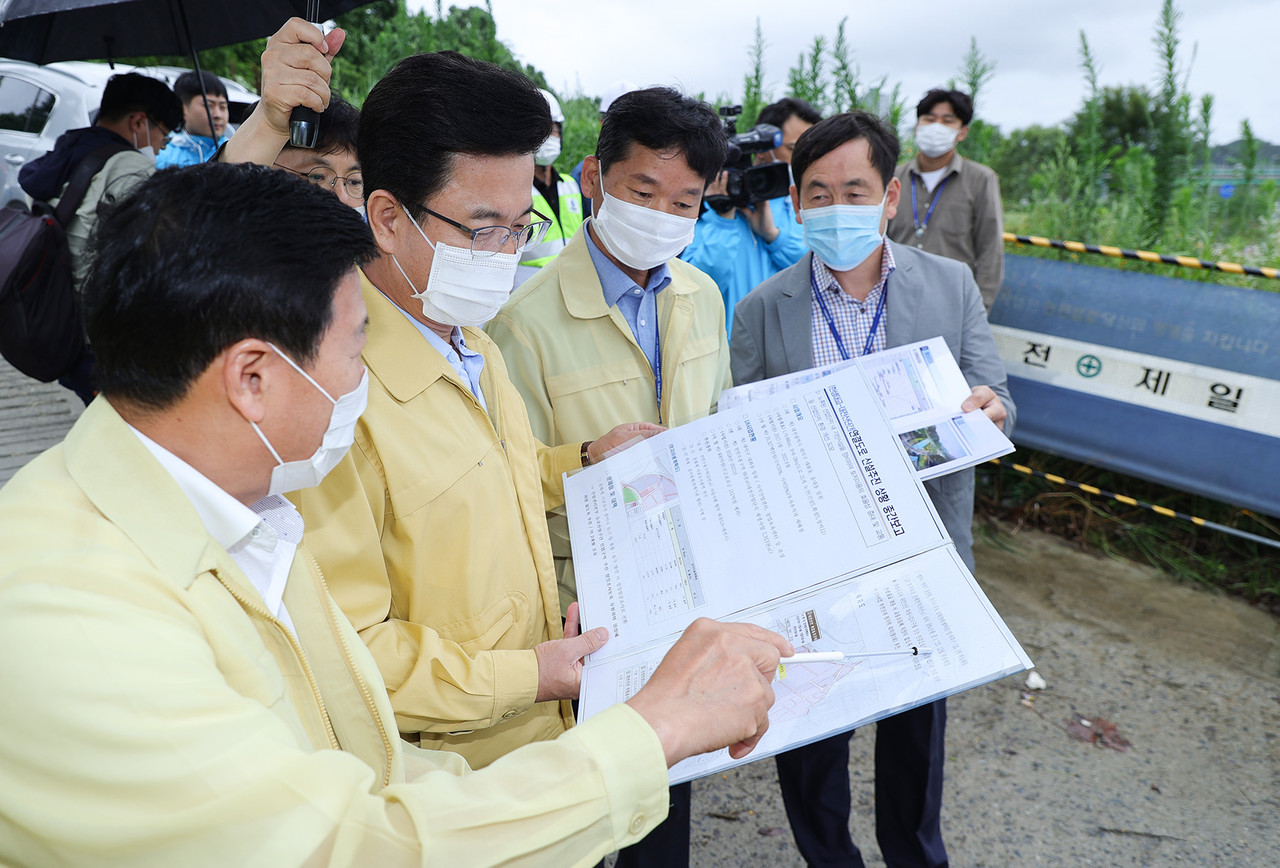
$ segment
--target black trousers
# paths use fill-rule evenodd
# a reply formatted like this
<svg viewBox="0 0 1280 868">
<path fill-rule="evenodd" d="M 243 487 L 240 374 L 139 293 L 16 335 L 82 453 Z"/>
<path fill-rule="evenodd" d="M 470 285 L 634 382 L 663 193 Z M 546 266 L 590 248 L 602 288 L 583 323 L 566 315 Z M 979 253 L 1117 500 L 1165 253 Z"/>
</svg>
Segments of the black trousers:
<svg viewBox="0 0 1280 868">
<path fill-rule="evenodd" d="M 619 851 L 615 868 L 688 868 L 690 857 L 691 782 L 686 782 L 669 788 L 669 816 L 640 841 Z M 578 712 L 578 702 L 575 698 L 572 703 L 575 720 Z M 594 868 L 604 868 L 603 860 Z"/>
<path fill-rule="evenodd" d="M 875 813 L 877 841 L 888 868 L 947 868 L 948 860 L 942 839 L 940 821 L 945 753 L 946 700 L 940 700 L 882 720 L 876 724 L 875 763 Z M 776 762 L 784 804 L 798 849 L 810 868 L 864 868 L 864 862 L 848 831 L 851 800 L 848 772 L 850 731 L 777 755 Z"/>
</svg>

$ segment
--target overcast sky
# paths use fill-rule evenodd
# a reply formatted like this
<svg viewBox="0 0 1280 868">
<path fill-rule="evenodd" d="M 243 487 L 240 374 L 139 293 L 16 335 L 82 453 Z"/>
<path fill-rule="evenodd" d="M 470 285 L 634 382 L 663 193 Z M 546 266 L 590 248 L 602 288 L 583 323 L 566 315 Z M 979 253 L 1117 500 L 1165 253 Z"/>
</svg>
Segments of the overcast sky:
<svg viewBox="0 0 1280 868">
<path fill-rule="evenodd" d="M 911 107 L 928 88 L 956 76 L 971 36 L 976 36 L 980 50 L 997 64 L 994 78 L 979 98 L 978 114 L 1006 132 L 1033 124 L 1050 125 L 1068 119 L 1083 101 L 1084 85 L 1078 61 L 1079 32 L 1083 29 L 1099 66 L 1101 85 L 1154 84 L 1158 62 L 1152 42 L 1160 0 L 1077 0 L 1071 4 L 1041 0 L 917 0 L 913 2 L 845 3 L 770 0 L 492 0 L 498 35 L 524 61 L 543 71 L 554 90 L 598 95 L 622 78 L 641 85 L 672 84 L 711 99 L 726 93 L 739 100 L 757 17 L 766 35 L 766 95 L 784 97 L 788 70 L 819 32 L 831 39 L 842 16 L 865 82 L 883 76 L 900 83 Z M 1216 144 L 1238 139 L 1241 119 L 1248 118 L 1257 137 L 1280 144 L 1280 62 L 1275 35 L 1280 31 L 1280 0 L 1179 0 L 1182 66 L 1190 65 L 1189 87 L 1197 101 L 1204 92 L 1215 95 L 1212 141 Z"/>
</svg>

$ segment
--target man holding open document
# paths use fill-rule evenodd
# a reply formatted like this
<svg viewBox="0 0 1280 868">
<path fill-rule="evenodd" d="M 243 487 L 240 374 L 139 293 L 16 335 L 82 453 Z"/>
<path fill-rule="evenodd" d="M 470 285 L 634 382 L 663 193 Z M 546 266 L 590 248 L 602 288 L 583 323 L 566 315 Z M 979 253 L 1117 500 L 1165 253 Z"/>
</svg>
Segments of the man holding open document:
<svg viewBox="0 0 1280 868">
<path fill-rule="evenodd" d="M 891 244 L 883 238 L 886 223 L 897 211 L 900 189 L 893 174 L 900 148 L 895 134 L 873 115 L 856 111 L 829 118 L 810 129 L 797 142 L 792 161 L 795 184 L 791 192 L 811 255 L 758 286 L 735 308 L 736 325 L 730 346 L 734 383 L 742 384 L 829 364 L 942 335 L 973 390 L 962 409 L 980 409 L 1007 432 L 1013 428 L 1014 412 L 1003 367 L 987 323 L 979 289 L 966 265 Z M 944 866 L 948 863 L 940 827 L 944 753 L 945 699 L 879 721 L 876 745 L 876 813 L 878 842 L 888 866 Z M 798 847 L 810 865 L 863 865 L 847 829 L 850 796 L 847 772 L 849 733 L 843 733 L 777 756 L 780 784 Z M 974 471 L 967 469 L 925 483 L 931 499 L 965 564 L 973 570 L 971 527 L 974 491 Z"/>
</svg>

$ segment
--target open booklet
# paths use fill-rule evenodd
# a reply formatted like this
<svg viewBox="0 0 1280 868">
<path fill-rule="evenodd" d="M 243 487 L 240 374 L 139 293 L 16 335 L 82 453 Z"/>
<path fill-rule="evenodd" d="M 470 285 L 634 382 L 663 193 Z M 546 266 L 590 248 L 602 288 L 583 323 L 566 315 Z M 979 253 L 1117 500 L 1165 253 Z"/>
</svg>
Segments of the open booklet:
<svg viewBox="0 0 1280 868">
<path fill-rule="evenodd" d="M 721 411 L 820 379 L 846 367 L 857 366 L 867 378 L 922 479 L 945 475 L 1012 452 L 1015 446 L 980 409 L 962 413 L 959 408 L 972 392 L 943 337 L 937 337 L 914 344 L 899 346 L 846 361 L 727 389 L 722 392 L 718 404 Z"/>
<path fill-rule="evenodd" d="M 565 479 L 566 506 L 584 629 L 605 625 L 611 638 L 583 667 L 579 714 L 581 720 L 631 696 L 641 687 L 686 626 L 699 617 L 754 622 L 788 635 L 799 650 L 846 652 L 842 662 L 790 664 L 777 677 L 770 730 L 750 756 L 735 762 L 725 750 L 687 759 L 670 770 L 674 784 L 810 742 L 1030 667 L 1030 662 L 959 558 L 896 434 L 859 369 L 847 368 L 658 435 Z M 912 656 L 913 647 L 932 651 Z"/>
</svg>

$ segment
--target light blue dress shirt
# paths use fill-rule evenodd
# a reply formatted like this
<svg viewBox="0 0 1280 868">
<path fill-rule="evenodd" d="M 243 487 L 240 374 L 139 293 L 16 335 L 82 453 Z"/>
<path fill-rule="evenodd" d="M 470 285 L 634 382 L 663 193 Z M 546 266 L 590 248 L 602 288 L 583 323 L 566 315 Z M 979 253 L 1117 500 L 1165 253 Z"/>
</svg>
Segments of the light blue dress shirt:
<svg viewBox="0 0 1280 868">
<path fill-rule="evenodd" d="M 631 329 L 637 344 L 645 354 L 660 388 L 661 378 L 661 363 L 657 314 L 656 295 L 672 281 L 668 264 L 664 263 L 651 270 L 646 287 L 640 287 L 606 256 L 595 244 L 589 232 L 584 232 L 588 250 L 601 283 L 605 301 L 611 307 L 616 305 Z M 658 398 L 661 404 L 660 392 Z"/>
<path fill-rule="evenodd" d="M 433 348 L 440 352 L 463 381 L 468 383 L 471 391 L 487 414 L 487 405 L 480 386 L 480 379 L 484 364 L 483 356 L 469 349 L 466 345 L 460 327 L 454 326 L 451 336 L 451 342 L 447 342 L 426 325 L 418 320 L 398 305 L 392 303 L 418 330 Z"/>
</svg>

